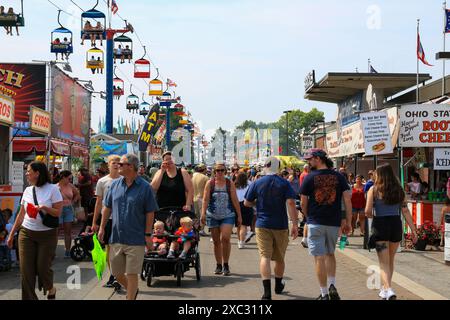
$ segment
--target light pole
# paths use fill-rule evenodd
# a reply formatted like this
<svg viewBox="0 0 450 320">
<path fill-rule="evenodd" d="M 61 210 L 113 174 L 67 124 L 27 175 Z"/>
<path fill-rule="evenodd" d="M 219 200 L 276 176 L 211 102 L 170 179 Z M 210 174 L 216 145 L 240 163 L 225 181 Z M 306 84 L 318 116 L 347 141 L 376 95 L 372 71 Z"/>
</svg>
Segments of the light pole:
<svg viewBox="0 0 450 320">
<path fill-rule="evenodd" d="M 289 125 L 289 113 L 290 113 L 294 110 L 287 110 L 282 113 L 286 114 L 286 156 L 289 156 L 289 131 L 288 133 Z"/>
</svg>

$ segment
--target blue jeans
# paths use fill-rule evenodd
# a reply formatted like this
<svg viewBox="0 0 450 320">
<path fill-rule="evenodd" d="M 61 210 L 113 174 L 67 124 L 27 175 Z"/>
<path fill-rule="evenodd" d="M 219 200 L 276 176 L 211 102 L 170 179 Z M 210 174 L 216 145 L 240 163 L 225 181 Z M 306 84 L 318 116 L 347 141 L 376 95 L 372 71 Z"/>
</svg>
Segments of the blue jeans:
<svg viewBox="0 0 450 320">
<path fill-rule="evenodd" d="M 221 219 L 215 219 L 211 217 L 207 217 L 207 224 L 208 228 L 217 228 L 223 225 L 224 224 L 228 224 L 234 226 L 235 222 L 235 218 L 234 216 L 232 217 Z"/>
</svg>

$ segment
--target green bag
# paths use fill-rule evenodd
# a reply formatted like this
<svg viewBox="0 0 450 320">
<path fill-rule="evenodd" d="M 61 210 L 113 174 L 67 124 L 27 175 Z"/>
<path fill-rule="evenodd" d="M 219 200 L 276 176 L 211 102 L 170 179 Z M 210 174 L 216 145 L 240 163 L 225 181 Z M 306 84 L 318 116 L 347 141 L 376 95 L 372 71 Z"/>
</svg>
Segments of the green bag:
<svg viewBox="0 0 450 320">
<path fill-rule="evenodd" d="M 99 281 L 102 280 L 102 276 L 107 264 L 106 257 L 106 252 L 103 250 L 99 241 L 96 234 L 94 234 L 93 239 L 94 244 L 94 248 L 91 252 L 93 262 L 96 273 L 99 280 Z"/>
</svg>

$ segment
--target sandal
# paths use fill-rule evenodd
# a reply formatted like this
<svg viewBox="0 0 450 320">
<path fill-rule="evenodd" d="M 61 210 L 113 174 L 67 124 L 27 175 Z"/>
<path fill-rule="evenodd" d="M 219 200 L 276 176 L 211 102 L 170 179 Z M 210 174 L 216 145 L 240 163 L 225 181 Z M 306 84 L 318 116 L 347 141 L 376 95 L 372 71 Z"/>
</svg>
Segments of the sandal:
<svg viewBox="0 0 450 320">
<path fill-rule="evenodd" d="M 137 298 L 139 291 L 139 287 L 136 292 L 135 299 L 133 300 L 137 300 Z"/>
<path fill-rule="evenodd" d="M 56 288 L 52 288 L 54 289 L 54 293 L 52 294 L 50 294 L 51 290 L 50 289 L 49 293 L 47 297 L 48 300 L 55 300 L 56 298 L 56 290 L 57 292 Z"/>
</svg>

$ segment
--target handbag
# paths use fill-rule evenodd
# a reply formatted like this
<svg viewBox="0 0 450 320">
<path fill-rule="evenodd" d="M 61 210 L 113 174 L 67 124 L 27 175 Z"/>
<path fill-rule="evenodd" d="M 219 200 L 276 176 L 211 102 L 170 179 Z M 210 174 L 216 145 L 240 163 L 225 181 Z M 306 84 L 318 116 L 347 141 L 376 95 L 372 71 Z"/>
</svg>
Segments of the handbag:
<svg viewBox="0 0 450 320">
<path fill-rule="evenodd" d="M 59 218 L 51 215 L 42 213 L 42 211 L 39 211 L 39 215 L 41 216 L 43 225 L 49 228 L 53 228 L 52 229 L 60 227 L 59 226 Z M 33 196 L 35 205 L 38 206 L 38 201 L 37 199 L 35 187 L 33 187 Z"/>
<path fill-rule="evenodd" d="M 79 206 L 78 206 L 74 208 L 75 214 L 75 216 L 77 221 L 85 222 L 87 220 L 86 218 L 85 209 L 83 207 Z"/>
</svg>

